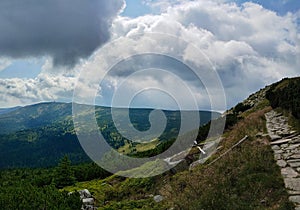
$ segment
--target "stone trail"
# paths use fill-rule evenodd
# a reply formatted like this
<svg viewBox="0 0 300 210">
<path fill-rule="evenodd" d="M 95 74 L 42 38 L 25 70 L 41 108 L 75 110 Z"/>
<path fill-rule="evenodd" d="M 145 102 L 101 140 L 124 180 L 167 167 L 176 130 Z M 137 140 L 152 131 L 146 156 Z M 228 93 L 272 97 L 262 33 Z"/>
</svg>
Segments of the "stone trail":
<svg viewBox="0 0 300 210">
<path fill-rule="evenodd" d="M 296 210 L 300 210 L 300 135 L 289 126 L 288 119 L 281 114 L 276 112 L 273 110 L 265 114 L 265 116 L 267 121 L 266 125 L 269 135 L 271 139 L 271 145 L 274 152 L 274 156 L 278 166 L 281 168 L 281 173 L 284 179 L 285 186 L 287 189 L 290 196 L 289 199 L 291 201 L 296 205 Z"/>
</svg>

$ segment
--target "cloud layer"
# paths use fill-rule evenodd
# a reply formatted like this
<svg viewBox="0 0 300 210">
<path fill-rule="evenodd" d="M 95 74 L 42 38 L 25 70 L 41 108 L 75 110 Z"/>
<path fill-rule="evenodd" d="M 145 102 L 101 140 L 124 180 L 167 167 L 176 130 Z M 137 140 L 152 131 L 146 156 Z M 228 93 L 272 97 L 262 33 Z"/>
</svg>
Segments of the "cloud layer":
<svg viewBox="0 0 300 210">
<path fill-rule="evenodd" d="M 263 87 L 284 77 L 296 76 L 300 74 L 300 51 L 299 18 L 299 14 L 288 13 L 283 17 L 254 3 L 246 3 L 239 5 L 232 3 L 226 3 L 222 0 L 218 1 L 207 0 L 189 1 L 176 1 L 176 5 L 167 4 L 171 2 L 166 0 L 161 6 L 164 12 L 158 15 L 148 15 L 136 18 L 117 17 L 113 22 L 111 33 L 112 38 L 119 40 L 122 44 L 117 47 L 113 44 L 105 48 L 101 48 L 95 52 L 92 59 L 74 69 L 88 72 L 84 82 L 80 81 L 76 83 L 78 72 L 71 76 L 69 74 L 51 75 L 46 71 L 35 80 L 22 80 L 18 79 L 0 80 L 1 85 L 0 94 L 2 104 L 19 104 L 11 102 L 27 97 L 28 101 L 45 100 L 53 99 L 58 100 L 72 96 L 72 89 L 77 84 L 82 91 L 82 95 L 92 95 L 97 87 L 92 83 L 95 79 L 94 70 L 98 69 L 97 74 L 104 75 L 107 67 L 129 53 L 134 54 L 153 51 L 162 53 L 171 52 L 185 61 L 201 67 L 199 71 L 205 69 L 202 59 L 189 45 L 197 47 L 210 61 L 219 75 L 225 90 L 228 106 L 232 106 L 246 97 L 251 93 Z M 209 108 L 209 103 L 202 84 L 183 69 L 173 68 L 171 63 L 168 69 L 170 76 L 156 75 L 149 75 L 143 79 L 140 75 L 127 80 L 127 86 L 123 84 L 122 89 L 130 91 L 156 86 L 161 90 L 165 87 L 172 88 L 178 93 L 179 97 L 185 97 L 176 84 L 172 74 L 177 75 L 193 91 L 200 108 Z M 107 77 L 100 90 L 99 101 L 108 106 L 115 91 L 126 78 L 137 70 L 143 68 L 143 64 L 152 60 L 151 56 L 144 60 L 142 59 L 136 62 L 119 66 Z M 162 101 L 166 104 L 165 109 L 172 105 L 162 99 L 163 97 L 153 93 L 143 94 L 142 99 L 137 100 L 136 106 L 159 105 Z M 176 44 L 170 40 L 161 38 L 153 38 L 141 35 L 139 39 L 133 38 L 138 34 L 148 33 L 151 32 L 168 34 L 186 41 L 187 45 Z M 103 60 L 103 54 L 110 55 L 111 60 Z M 209 80 L 205 82 L 212 88 L 216 85 Z M 166 65 L 167 61 L 160 61 L 162 66 Z M 35 89 L 39 89 L 39 93 L 32 94 Z M 27 88 L 27 84 L 32 84 L 31 88 Z M 41 77 L 46 79 L 40 80 Z"/>
<path fill-rule="evenodd" d="M 121 17 L 114 22 L 114 27 L 115 37 L 122 36 L 129 37 L 135 34 L 149 32 L 155 32 L 171 34 L 183 39 L 199 48 L 210 60 L 216 69 L 223 83 L 229 107 L 242 100 L 251 93 L 263 87 L 284 77 L 289 77 L 299 75 L 300 59 L 300 40 L 298 20 L 297 14 L 288 13 L 284 16 L 281 16 L 254 3 L 245 3 L 240 6 L 233 3 L 222 3 L 222 2 L 198 0 L 199 1 L 184 1 L 178 5 L 170 7 L 163 6 L 166 11 L 162 15 L 140 17 L 135 19 L 130 19 Z M 183 48 L 174 44 L 173 49 L 188 60 L 193 60 L 194 52 L 187 53 Z M 192 81 L 187 81 L 191 87 L 195 87 L 196 92 L 199 87 L 193 85 Z M 141 48 L 145 48 L 149 41 L 143 43 L 139 43 Z M 159 41 L 156 45 L 160 47 L 165 45 Z M 197 63 L 197 57 L 195 57 L 193 62 Z"/>
<path fill-rule="evenodd" d="M 36 0 L 25 0 L 21 1 L 13 0 L 0 0 L 0 56 L 13 58 L 34 57 L 46 55 L 53 57 L 53 61 L 55 65 L 69 65 L 73 66 L 81 58 L 86 58 L 90 55 L 100 46 L 108 40 L 110 36 L 110 26 L 114 18 L 124 6 L 123 0 L 90 0 L 86 1 L 78 0 L 46 0 L 42 1 Z"/>
</svg>

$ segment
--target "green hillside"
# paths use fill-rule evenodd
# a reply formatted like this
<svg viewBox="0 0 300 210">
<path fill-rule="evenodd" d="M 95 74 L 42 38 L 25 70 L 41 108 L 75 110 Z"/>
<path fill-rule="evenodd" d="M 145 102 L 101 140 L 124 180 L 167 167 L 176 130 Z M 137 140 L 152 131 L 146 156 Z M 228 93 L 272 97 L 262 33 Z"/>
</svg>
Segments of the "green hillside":
<svg viewBox="0 0 300 210">
<path fill-rule="evenodd" d="M 75 132 L 72 117 L 72 103 L 42 103 L 16 109 L 0 115 L 0 168 L 37 167 L 47 167 L 56 165 L 59 159 L 67 154 L 74 164 L 89 162 L 90 160 L 81 147 Z M 132 151 L 142 151 L 146 152 L 144 144 L 134 143 L 133 147 L 131 142 L 120 134 L 114 124 L 111 114 L 111 108 L 96 106 L 95 113 L 99 129 L 105 139 L 113 148 L 118 149 L 131 145 Z M 179 134 L 180 122 L 180 111 L 169 111 L 163 110 L 167 119 L 167 125 L 162 135 L 156 140 L 157 144 L 166 145 L 170 145 L 170 141 Z M 130 109 L 129 112 L 130 119 L 135 128 L 141 131 L 150 129 L 149 115 L 152 109 Z M 200 111 L 201 120 L 201 124 L 207 123 L 210 119 L 218 117 L 220 115 L 214 112 Z M 120 120 L 126 117 L 127 109 L 115 109 Z M 88 125 L 85 132 L 91 132 Z M 150 151 L 154 147 L 148 147 Z M 87 115 L 90 113 L 83 113 Z"/>
</svg>

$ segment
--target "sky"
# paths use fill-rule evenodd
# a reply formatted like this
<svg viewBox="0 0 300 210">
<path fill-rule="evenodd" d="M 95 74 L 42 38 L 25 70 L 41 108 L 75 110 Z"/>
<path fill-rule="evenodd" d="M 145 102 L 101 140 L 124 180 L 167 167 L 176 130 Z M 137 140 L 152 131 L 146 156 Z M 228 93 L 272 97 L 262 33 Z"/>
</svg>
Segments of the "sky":
<svg viewBox="0 0 300 210">
<path fill-rule="evenodd" d="M 18 0 L 0 0 L 0 107 L 22 106 L 47 101 L 90 103 L 107 106 L 116 106 L 147 107 L 169 109 L 186 109 L 223 110 L 231 107 L 265 86 L 286 77 L 300 76 L 300 2 L 296 0 L 259 0 L 255 1 L 229 0 L 94 0 L 87 1 L 75 0 L 45 0 L 42 5 L 39 0 L 24 0 L 21 5 Z"/>
</svg>

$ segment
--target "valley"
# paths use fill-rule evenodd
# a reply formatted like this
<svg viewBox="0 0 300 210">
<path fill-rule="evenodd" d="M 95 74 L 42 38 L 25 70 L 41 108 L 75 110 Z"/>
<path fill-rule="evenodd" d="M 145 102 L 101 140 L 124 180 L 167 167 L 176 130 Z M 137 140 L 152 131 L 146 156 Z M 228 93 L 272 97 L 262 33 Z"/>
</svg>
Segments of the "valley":
<svg viewBox="0 0 300 210">
<path fill-rule="evenodd" d="M 72 103 L 41 103 L 38 104 L 12 109 L 0 115 L 0 168 L 39 167 L 44 167 L 55 166 L 64 155 L 68 155 L 74 164 L 90 162 L 89 158 L 82 149 L 75 132 L 72 117 Z M 169 111 L 163 110 L 167 119 L 167 126 L 159 139 L 150 139 L 150 143 L 131 142 L 120 134 L 114 124 L 111 114 L 111 108 L 99 106 L 95 108 L 95 114 L 97 121 L 99 130 L 111 147 L 127 154 L 132 153 L 132 155 L 139 152 L 147 152 L 147 150 L 154 150 L 159 145 L 165 149 L 172 144 L 172 139 L 177 137 L 180 126 L 180 111 Z M 150 126 L 149 119 L 148 120 L 151 109 L 129 109 L 129 115 L 130 119 L 135 128 L 141 131 L 148 130 Z M 201 120 L 200 125 L 205 124 L 211 120 L 216 118 L 221 115 L 216 112 L 200 111 Z M 126 117 L 127 109 L 116 108 L 120 120 Z M 89 129 L 84 132 L 92 132 Z"/>
</svg>

